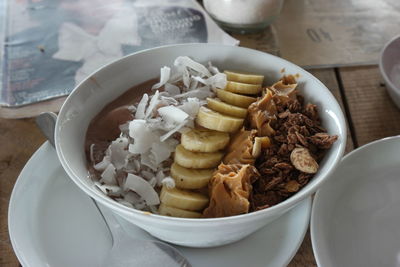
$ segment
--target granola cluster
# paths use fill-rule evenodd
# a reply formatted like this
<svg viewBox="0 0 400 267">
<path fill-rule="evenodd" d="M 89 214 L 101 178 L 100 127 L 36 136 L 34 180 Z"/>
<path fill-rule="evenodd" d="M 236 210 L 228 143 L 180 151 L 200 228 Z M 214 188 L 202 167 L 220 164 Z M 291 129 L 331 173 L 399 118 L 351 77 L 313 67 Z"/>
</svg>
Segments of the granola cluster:
<svg viewBox="0 0 400 267">
<path fill-rule="evenodd" d="M 284 98 L 276 94 L 271 99 L 276 110 L 276 114 L 270 114 L 269 124 L 274 131 L 271 136 L 271 145 L 267 148 L 263 149 L 255 164 L 255 166 L 261 175 L 253 185 L 253 192 L 250 199 L 252 211 L 268 208 L 283 201 L 297 192 L 306 185 L 318 170 L 318 165 L 327 151 L 338 138 L 336 135 L 329 135 L 325 129 L 321 126 L 321 122 L 318 113 L 317 106 L 313 104 L 304 104 L 304 98 L 295 91 L 289 92 Z M 282 78 L 283 85 L 291 84 L 293 78 Z"/>
</svg>

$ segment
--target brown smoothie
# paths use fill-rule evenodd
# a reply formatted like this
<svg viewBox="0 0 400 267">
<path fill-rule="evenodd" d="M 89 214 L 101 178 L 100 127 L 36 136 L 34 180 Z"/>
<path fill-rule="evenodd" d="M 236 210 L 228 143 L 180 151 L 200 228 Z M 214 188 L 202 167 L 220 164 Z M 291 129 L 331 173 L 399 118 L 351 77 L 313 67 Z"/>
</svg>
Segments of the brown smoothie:
<svg viewBox="0 0 400 267">
<path fill-rule="evenodd" d="M 158 79 L 152 79 L 133 87 L 104 107 L 101 111 L 90 123 L 86 134 L 85 147 L 85 151 L 87 159 L 90 163 L 90 146 L 95 143 L 95 162 L 101 161 L 105 150 L 113 140 L 115 140 L 120 134 L 120 130 L 119 126 L 129 121 L 134 119 L 133 114 L 128 110 L 128 106 L 135 104 L 140 100 L 144 93 L 150 93 L 153 85 L 157 83 Z"/>
</svg>

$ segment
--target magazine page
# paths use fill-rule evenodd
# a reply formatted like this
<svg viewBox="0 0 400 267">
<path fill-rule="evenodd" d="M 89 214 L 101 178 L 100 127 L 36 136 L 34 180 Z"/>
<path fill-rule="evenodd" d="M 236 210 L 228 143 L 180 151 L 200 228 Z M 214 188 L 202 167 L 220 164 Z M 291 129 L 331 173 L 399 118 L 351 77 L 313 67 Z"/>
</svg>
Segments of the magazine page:
<svg viewBox="0 0 400 267">
<path fill-rule="evenodd" d="M 167 0 L 159 1 L 135 0 L 116 0 L 112 1 L 102 0 L 37 0 L 33 1 L 23 0 L 9 0 L 7 4 L 2 69 L 3 78 L 0 104 L 9 107 L 16 107 L 62 96 L 68 95 L 76 85 L 97 69 L 125 55 L 148 48 L 162 45 L 180 43 L 207 42 L 237 45 L 238 41 L 221 30 L 210 18 L 198 3 L 193 0 Z"/>
</svg>

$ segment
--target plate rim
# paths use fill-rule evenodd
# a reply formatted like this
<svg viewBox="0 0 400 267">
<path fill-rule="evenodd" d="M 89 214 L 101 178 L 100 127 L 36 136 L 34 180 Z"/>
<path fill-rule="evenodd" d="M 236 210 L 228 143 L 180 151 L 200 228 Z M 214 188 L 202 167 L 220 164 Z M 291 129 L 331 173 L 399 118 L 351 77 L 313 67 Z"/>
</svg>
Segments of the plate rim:
<svg viewBox="0 0 400 267">
<path fill-rule="evenodd" d="M 26 253 L 23 252 L 19 245 L 19 242 L 16 237 L 16 231 L 18 231 L 18 227 L 13 222 L 15 219 L 15 210 L 16 204 L 19 200 L 17 193 L 20 187 L 25 183 L 26 179 L 30 176 L 29 171 L 34 168 L 38 158 L 50 152 L 51 151 L 45 151 L 52 148 L 48 141 L 46 141 L 35 151 L 26 163 L 18 176 L 13 188 L 9 201 L 7 218 L 8 224 L 8 233 L 13 250 L 18 260 L 22 266 L 27 267 L 35 266 L 43 263 L 37 262 L 32 262 L 26 258 Z M 310 196 L 301 201 L 287 212 L 275 220 L 280 220 L 284 216 L 303 205 L 305 219 L 298 231 L 299 235 L 299 238 L 295 246 L 291 247 L 290 252 L 283 263 L 284 266 L 288 265 L 294 257 L 302 244 L 305 236 L 310 225 L 313 199 Z M 267 225 L 258 231 L 262 231 Z M 79 190 L 84 194 L 85 194 L 80 188 Z M 53 153 L 56 153 L 55 149 Z M 47 262 L 43 262 L 44 265 Z"/>
<path fill-rule="evenodd" d="M 322 201 L 323 197 L 320 190 L 330 184 L 327 182 L 320 187 L 317 191 L 314 197 L 312 205 L 310 220 L 310 232 L 311 238 L 312 248 L 317 265 L 318 266 L 331 266 L 326 264 L 331 262 L 323 262 L 322 258 L 326 259 L 326 256 L 322 257 L 321 255 L 322 251 L 319 248 L 320 240 L 317 233 L 316 227 L 316 221 L 318 216 L 317 214 L 318 212 L 316 207 L 320 201 Z M 371 147 L 378 146 L 382 144 L 387 142 L 391 142 L 395 140 L 400 140 L 400 135 L 395 135 L 393 136 L 385 137 L 365 144 L 351 151 L 343 157 L 334 172 L 329 175 L 333 176 L 337 170 L 341 167 L 341 165 L 352 159 L 354 157 L 361 153 L 365 150 Z"/>
<path fill-rule="evenodd" d="M 45 150 L 51 148 L 49 142 L 45 141 L 32 155 L 29 159 L 25 164 L 17 178 L 12 191 L 8 207 L 7 219 L 8 227 L 8 233 L 13 250 L 18 260 L 22 266 L 27 267 L 32 266 L 26 258 L 20 251 L 18 242 L 13 235 L 14 232 L 17 231 L 15 224 L 13 222 L 13 215 L 15 208 L 15 203 L 19 200 L 16 196 L 17 192 L 24 182 L 26 178 L 22 178 L 27 176 L 28 171 L 33 167 L 34 163 L 37 159 L 36 158 L 40 156 L 41 153 L 45 153 Z"/>
</svg>

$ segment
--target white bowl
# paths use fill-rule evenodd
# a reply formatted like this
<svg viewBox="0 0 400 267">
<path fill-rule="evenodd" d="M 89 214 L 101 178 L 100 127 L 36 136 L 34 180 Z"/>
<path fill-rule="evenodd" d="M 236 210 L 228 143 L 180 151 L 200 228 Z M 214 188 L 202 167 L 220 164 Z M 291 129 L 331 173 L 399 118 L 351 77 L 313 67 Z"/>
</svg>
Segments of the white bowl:
<svg viewBox="0 0 400 267">
<path fill-rule="evenodd" d="M 55 136 L 57 153 L 63 167 L 70 177 L 83 191 L 127 220 L 147 231 L 154 236 L 171 243 L 194 247 L 207 247 L 227 244 L 241 239 L 259 229 L 289 210 L 302 200 L 314 193 L 326 178 L 334 169 L 342 156 L 345 147 L 346 137 L 346 129 L 344 116 L 338 103 L 328 89 L 317 79 L 309 73 L 297 66 L 283 59 L 261 52 L 245 48 L 211 44 L 186 44 L 161 47 L 143 51 L 127 56 L 100 69 L 76 87 L 67 99 L 62 107 L 57 120 Z M 273 83 L 282 77 L 281 69 L 285 69 L 287 74 L 299 74 L 299 87 L 306 100 L 318 105 L 323 123 L 330 134 L 336 134 L 340 137 L 321 162 L 319 171 L 306 187 L 290 198 L 279 204 L 268 209 L 242 215 L 222 218 L 202 219 L 191 219 L 167 217 L 148 213 L 126 207 L 105 196 L 96 189 L 92 181 L 88 176 L 84 146 L 85 135 L 88 125 L 94 116 L 108 103 L 120 95 L 132 86 L 158 76 L 161 66 L 171 66 L 175 58 L 184 55 L 203 63 L 210 61 L 221 69 L 236 69 L 265 74 L 267 83 Z"/>
<path fill-rule="evenodd" d="M 400 107 L 400 36 L 397 36 L 387 43 L 382 50 L 380 57 L 379 66 L 380 72 L 383 77 L 385 82 L 386 88 L 390 96 L 399 109 Z"/>
<path fill-rule="evenodd" d="M 335 171 L 331 174 L 332 178 L 319 189 L 314 199 L 311 220 L 311 233 L 313 249 L 318 265 L 326 267 L 345 266 L 400 266 L 400 233 L 399 229 L 400 221 L 400 196 L 399 192 L 400 184 L 399 174 L 400 170 L 400 160 L 399 156 L 400 144 L 400 136 L 379 140 L 363 146 L 345 156 Z"/>
</svg>

